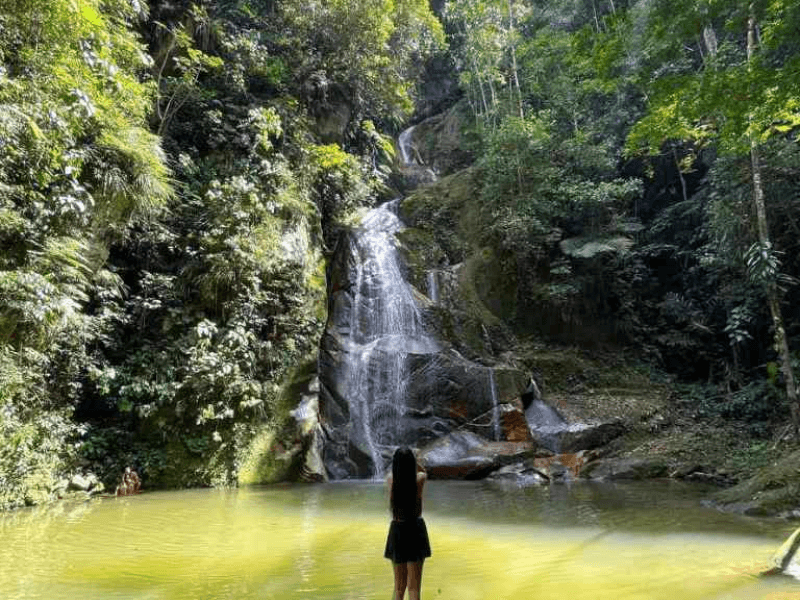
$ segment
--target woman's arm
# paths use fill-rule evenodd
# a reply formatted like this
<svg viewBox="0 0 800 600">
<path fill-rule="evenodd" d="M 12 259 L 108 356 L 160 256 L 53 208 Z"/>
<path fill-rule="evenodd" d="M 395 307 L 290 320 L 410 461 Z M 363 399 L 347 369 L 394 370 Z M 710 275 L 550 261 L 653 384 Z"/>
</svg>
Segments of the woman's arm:
<svg viewBox="0 0 800 600">
<path fill-rule="evenodd" d="M 417 472 L 416 476 L 418 488 L 421 490 L 424 484 L 427 479 L 427 473 L 423 465 L 418 462 L 417 465 Z"/>
</svg>

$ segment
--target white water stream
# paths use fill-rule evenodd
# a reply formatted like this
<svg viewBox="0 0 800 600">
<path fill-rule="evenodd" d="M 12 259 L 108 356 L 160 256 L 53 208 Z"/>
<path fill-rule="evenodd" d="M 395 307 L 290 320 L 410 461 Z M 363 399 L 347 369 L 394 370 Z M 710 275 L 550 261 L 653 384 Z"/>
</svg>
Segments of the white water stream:
<svg viewBox="0 0 800 600">
<path fill-rule="evenodd" d="M 404 279 L 398 257 L 395 234 L 403 227 L 395 212 L 398 204 L 397 199 L 373 209 L 367 213 L 352 239 L 352 256 L 355 274 L 349 338 L 344 345 L 350 358 L 346 362 L 344 375 L 351 406 L 351 423 L 357 438 L 366 444 L 375 469 L 375 477 L 383 473 L 385 460 L 383 450 L 401 442 L 403 435 L 398 426 L 406 412 L 405 391 L 408 376 L 405 358 L 411 353 L 431 353 L 439 350 L 436 341 L 427 335 L 413 289 Z"/>
</svg>

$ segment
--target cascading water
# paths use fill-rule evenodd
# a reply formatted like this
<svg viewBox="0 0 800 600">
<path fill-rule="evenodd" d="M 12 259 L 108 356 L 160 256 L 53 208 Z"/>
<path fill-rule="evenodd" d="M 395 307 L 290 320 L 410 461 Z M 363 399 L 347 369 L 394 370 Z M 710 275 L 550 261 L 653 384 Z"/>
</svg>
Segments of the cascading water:
<svg viewBox="0 0 800 600">
<path fill-rule="evenodd" d="M 434 304 L 438 303 L 439 299 L 438 286 L 437 275 L 435 271 L 432 270 L 427 273 L 427 277 L 428 297 Z"/>
<path fill-rule="evenodd" d="M 349 317 L 349 339 L 341 340 L 349 358 L 344 364 L 343 387 L 350 402 L 350 421 L 354 439 L 365 445 L 374 466 L 374 476 L 382 475 L 384 466 L 383 449 L 401 443 L 403 434 L 398 425 L 406 412 L 404 391 L 407 375 L 406 358 L 409 353 L 422 354 L 438 351 L 438 344 L 426 334 L 419 308 L 410 285 L 404 280 L 398 259 L 395 234 L 403 227 L 395 212 L 398 200 L 371 209 L 352 236 L 351 251 L 354 269 L 353 299 Z"/>
<path fill-rule="evenodd" d="M 402 162 L 404 166 L 410 166 L 412 163 L 416 165 L 416 160 L 412 160 L 411 155 L 413 151 L 413 147 L 411 142 L 414 126 L 411 126 L 403 131 L 398 138 L 398 145 L 400 150 Z"/>
<path fill-rule="evenodd" d="M 494 373 L 494 369 L 489 368 L 489 377 L 490 393 L 492 401 L 492 411 L 493 437 L 494 441 L 500 441 L 500 433 L 499 410 L 497 389 L 495 376 Z"/>
<path fill-rule="evenodd" d="M 494 380 L 494 369 L 467 360 L 446 342 L 439 343 L 427 330 L 422 306 L 439 302 L 438 271 L 427 281 L 429 301 L 406 281 L 398 250 L 397 234 L 403 226 L 397 214 L 400 198 L 366 212 L 359 227 L 343 237 L 331 263 L 329 274 L 329 319 L 320 347 L 319 369 L 320 383 L 320 416 L 322 423 L 322 456 L 327 476 L 333 479 L 382 476 L 396 445 L 422 446 L 470 423 L 482 421 L 488 411 L 491 415 L 489 434 L 496 440 L 501 438 L 498 416 L 500 411 L 498 386 Z M 412 141 L 413 127 L 400 134 L 398 141 L 404 164 L 401 170 L 410 184 L 435 180 L 435 174 L 421 161 Z"/>
</svg>

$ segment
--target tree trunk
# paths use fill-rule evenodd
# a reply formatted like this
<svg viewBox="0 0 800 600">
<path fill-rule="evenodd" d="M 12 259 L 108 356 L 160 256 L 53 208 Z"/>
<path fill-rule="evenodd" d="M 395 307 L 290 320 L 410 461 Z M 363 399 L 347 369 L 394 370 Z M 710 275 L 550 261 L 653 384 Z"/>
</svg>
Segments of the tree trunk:
<svg viewBox="0 0 800 600">
<path fill-rule="evenodd" d="M 781 356 L 787 396 L 790 406 L 792 422 L 796 438 L 800 432 L 800 409 L 786 333 L 780 305 L 779 290 L 775 282 L 771 282 L 766 285 L 766 292 L 773 323 L 775 349 Z M 757 139 L 753 134 L 751 126 L 749 134 L 752 174 L 753 194 L 757 220 L 758 237 L 761 246 L 765 248 L 770 245 L 768 225 L 765 201 Z M 750 65 L 756 48 L 755 37 L 755 20 L 753 7 L 751 3 L 747 35 L 747 58 Z M 749 119 L 752 125 L 752 114 Z"/>
<path fill-rule="evenodd" d="M 524 120 L 524 114 L 522 102 L 522 96 L 519 82 L 515 48 L 515 42 L 514 37 L 515 33 L 513 15 L 512 0 L 508 0 L 507 4 L 508 8 L 509 22 L 509 35 L 511 39 L 511 52 L 513 79 L 517 94 L 519 117 Z"/>
<path fill-rule="evenodd" d="M 472 57 L 473 68 L 480 92 L 485 117 L 487 117 L 489 112 L 488 107 L 486 96 L 478 67 L 474 57 Z"/>
</svg>

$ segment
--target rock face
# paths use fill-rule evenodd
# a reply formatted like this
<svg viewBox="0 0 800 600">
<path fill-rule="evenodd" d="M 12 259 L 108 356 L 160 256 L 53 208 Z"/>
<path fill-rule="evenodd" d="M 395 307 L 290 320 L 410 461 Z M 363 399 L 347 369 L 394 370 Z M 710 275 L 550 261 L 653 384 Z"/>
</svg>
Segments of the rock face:
<svg viewBox="0 0 800 600">
<path fill-rule="evenodd" d="M 534 446 L 524 418 L 520 397 L 527 378 L 523 372 L 508 368 L 488 368 L 468 361 L 451 350 L 426 353 L 409 352 L 394 356 L 389 351 L 375 353 L 361 380 L 364 389 L 380 389 L 387 375 L 384 365 L 402 363 L 403 374 L 403 397 L 400 401 L 372 407 L 365 416 L 371 421 L 369 429 L 373 437 L 371 441 L 364 439 L 368 432 L 353 419 L 365 417 L 363 408 L 354 408 L 343 393 L 342 382 L 338 380 L 346 371 L 350 353 L 337 339 L 335 330 L 326 334 L 320 360 L 320 367 L 323 384 L 321 390 L 321 413 L 325 432 L 324 461 L 331 478 L 364 477 L 380 474 L 388 464 L 395 446 L 402 444 L 419 447 L 435 441 L 459 429 L 486 444 L 497 439 Z M 381 429 L 388 420 L 391 424 L 391 432 Z M 374 456 L 370 450 L 371 445 L 378 451 Z"/>
<path fill-rule="evenodd" d="M 481 432 L 485 439 L 529 441 L 520 398 L 527 382 L 527 375 L 508 367 L 490 367 L 472 362 L 428 333 L 426 309 L 429 301 L 405 280 L 403 266 L 396 250 L 396 232 L 402 227 L 392 204 L 373 209 L 340 247 L 330 269 L 329 321 L 321 343 L 319 358 L 320 388 L 320 412 L 324 434 L 323 463 L 332 479 L 381 476 L 398 444 L 421 446 L 466 425 Z"/>
<path fill-rule="evenodd" d="M 473 158 L 462 138 L 462 129 L 471 119 L 465 101 L 456 104 L 446 111 L 432 116 L 419 123 L 415 128 L 412 138 L 413 143 L 419 154 L 420 160 L 431 167 L 437 175 L 444 175 L 452 173 L 467 166 L 472 162 Z"/>
</svg>

